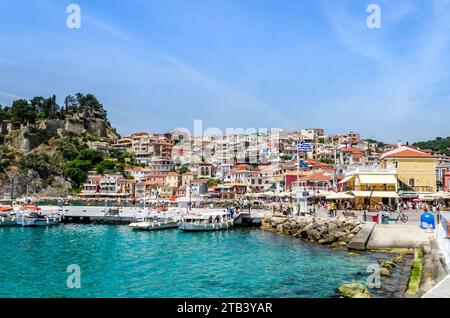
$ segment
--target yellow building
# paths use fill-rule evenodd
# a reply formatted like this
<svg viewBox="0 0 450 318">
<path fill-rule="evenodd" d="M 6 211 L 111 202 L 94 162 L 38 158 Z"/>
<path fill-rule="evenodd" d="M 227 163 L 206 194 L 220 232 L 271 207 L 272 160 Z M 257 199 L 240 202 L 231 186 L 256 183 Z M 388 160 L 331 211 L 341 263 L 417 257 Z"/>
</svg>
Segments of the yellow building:
<svg viewBox="0 0 450 318">
<path fill-rule="evenodd" d="M 385 168 L 389 168 L 393 167 L 397 169 L 397 177 L 399 181 L 399 190 L 408 191 L 412 191 L 416 193 L 425 193 L 436 192 L 436 159 L 432 156 L 419 150 L 406 146 L 402 146 L 386 152 L 381 156 L 382 162 L 382 166 Z"/>
<path fill-rule="evenodd" d="M 341 192 L 352 195 L 354 199 L 355 204 L 354 208 L 359 209 L 373 208 L 378 205 L 395 206 L 399 197 L 397 193 L 397 186 L 396 169 L 383 169 L 371 167 L 355 167 L 355 168 L 347 171 L 343 180 L 339 182 L 339 187 Z"/>
</svg>

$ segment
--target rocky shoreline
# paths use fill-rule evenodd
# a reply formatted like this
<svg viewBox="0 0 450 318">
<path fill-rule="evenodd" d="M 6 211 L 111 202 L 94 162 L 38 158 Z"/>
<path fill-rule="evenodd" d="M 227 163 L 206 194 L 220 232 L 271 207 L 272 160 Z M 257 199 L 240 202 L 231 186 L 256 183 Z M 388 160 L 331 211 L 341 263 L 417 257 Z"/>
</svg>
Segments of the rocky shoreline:
<svg viewBox="0 0 450 318">
<path fill-rule="evenodd" d="M 373 252 L 384 252 L 390 254 L 397 254 L 393 258 L 384 260 L 380 262 L 380 274 L 382 278 L 386 279 L 398 271 L 397 267 L 402 268 L 407 265 L 409 276 L 407 287 L 402 296 L 402 297 L 413 298 L 421 297 L 447 274 L 442 255 L 441 255 L 435 239 L 430 239 L 430 241 L 418 248 L 394 248 L 383 250 L 369 250 Z M 333 247 L 342 247 L 347 248 L 352 239 L 362 230 L 365 224 L 363 221 L 353 219 L 333 218 L 322 218 L 310 216 L 306 216 L 294 217 L 289 216 L 285 217 L 278 217 L 264 218 L 261 223 L 261 230 L 302 239 L 308 242 Z M 346 283 L 340 286 L 337 290 L 341 297 L 348 298 L 369 298 L 373 297 L 364 282 L 355 281 L 351 283 Z M 359 256 L 354 252 L 349 252 L 348 256 Z M 409 255 L 410 261 L 405 262 L 405 257 Z"/>
<path fill-rule="evenodd" d="M 311 243 L 315 243 L 323 245 L 327 245 L 333 247 L 347 247 L 352 238 L 363 228 L 364 222 L 352 219 L 332 218 L 334 219 L 308 216 L 293 217 L 288 216 L 286 217 L 281 217 L 263 218 L 261 225 L 261 229 L 267 231 L 284 235 L 288 235 L 305 240 Z"/>
</svg>

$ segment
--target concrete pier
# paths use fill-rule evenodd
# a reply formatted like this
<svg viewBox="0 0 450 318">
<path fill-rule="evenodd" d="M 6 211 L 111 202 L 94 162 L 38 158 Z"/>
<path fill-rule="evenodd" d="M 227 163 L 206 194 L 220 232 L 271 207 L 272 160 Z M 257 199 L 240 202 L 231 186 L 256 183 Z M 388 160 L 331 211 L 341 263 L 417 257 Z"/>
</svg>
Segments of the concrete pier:
<svg viewBox="0 0 450 318">
<path fill-rule="evenodd" d="M 416 248 L 428 243 L 430 238 L 434 236 L 434 232 L 427 233 L 426 231 L 419 228 L 418 224 L 410 223 L 405 224 L 377 224 L 374 229 L 367 244 L 367 249 L 379 249 L 402 248 Z"/>
<path fill-rule="evenodd" d="M 111 224 L 128 224 L 135 221 L 137 219 L 141 219 L 147 216 L 150 211 L 148 208 L 132 207 L 106 207 L 84 206 L 65 206 L 60 210 L 63 214 L 63 223 L 88 223 Z M 243 211 L 238 214 L 235 219 L 235 225 L 238 227 L 243 227 L 260 226 L 262 219 L 266 216 L 271 216 L 273 211 L 263 210 L 251 210 L 250 212 L 246 211 Z M 219 209 L 211 209 L 215 211 Z"/>
<path fill-rule="evenodd" d="M 148 209 L 129 207 L 102 207 L 80 206 L 64 206 L 62 209 L 64 223 L 89 223 L 112 224 L 128 224 L 136 220 L 144 217 L 148 215 L 149 211 Z"/>
<path fill-rule="evenodd" d="M 371 236 L 376 224 L 377 223 L 371 222 L 365 224 L 361 231 L 349 242 L 348 248 L 350 249 L 361 250 L 365 250 L 368 241 Z"/>
</svg>

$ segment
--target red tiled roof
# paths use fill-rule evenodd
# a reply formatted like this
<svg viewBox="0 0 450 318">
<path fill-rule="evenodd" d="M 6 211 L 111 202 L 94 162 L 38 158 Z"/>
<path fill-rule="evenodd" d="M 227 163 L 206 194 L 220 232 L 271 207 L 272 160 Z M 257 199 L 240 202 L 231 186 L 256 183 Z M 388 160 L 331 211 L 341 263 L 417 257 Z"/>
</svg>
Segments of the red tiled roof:
<svg viewBox="0 0 450 318">
<path fill-rule="evenodd" d="M 146 181 L 144 182 L 143 183 L 143 184 L 148 185 L 153 185 L 160 186 L 164 185 L 164 183 L 160 181 Z"/>
<path fill-rule="evenodd" d="M 342 152 L 359 153 L 365 152 L 364 151 L 364 150 L 359 148 L 349 147 L 340 149 L 338 149 Z"/>
<path fill-rule="evenodd" d="M 312 173 L 314 174 L 307 175 L 300 178 L 301 180 L 308 181 L 328 181 L 332 180 L 333 177 L 331 175 L 329 176 L 325 175 L 322 173 Z"/>
<path fill-rule="evenodd" d="M 156 174 L 150 174 L 145 177 L 147 178 L 163 178 L 167 177 L 167 174 L 160 174 L 154 173 Z"/>
<path fill-rule="evenodd" d="M 385 157 L 398 158 L 432 158 L 432 156 L 426 153 L 421 151 L 419 151 L 407 150 L 409 149 L 401 151 L 400 152 L 388 155 Z"/>
</svg>

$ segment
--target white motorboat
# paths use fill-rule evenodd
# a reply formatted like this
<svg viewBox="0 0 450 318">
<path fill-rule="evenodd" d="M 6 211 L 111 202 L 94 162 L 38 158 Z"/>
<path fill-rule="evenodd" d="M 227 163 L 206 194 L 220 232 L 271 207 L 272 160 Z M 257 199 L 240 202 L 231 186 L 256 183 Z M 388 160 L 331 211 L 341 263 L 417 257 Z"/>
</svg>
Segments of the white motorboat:
<svg viewBox="0 0 450 318">
<path fill-rule="evenodd" d="M 128 225 L 134 230 L 144 230 L 148 231 L 166 229 L 177 228 L 178 224 L 177 220 L 171 219 L 149 219 L 142 221 L 138 222 L 134 222 Z"/>
<path fill-rule="evenodd" d="M 29 205 L 21 207 L 20 211 L 16 217 L 16 224 L 23 227 L 29 227 L 46 226 L 55 225 L 59 224 L 61 220 L 61 216 L 57 214 L 53 214 L 43 213 L 39 207 L 32 205 Z"/>
<path fill-rule="evenodd" d="M 208 211 L 204 212 L 192 212 L 183 216 L 181 220 L 178 225 L 178 228 L 182 231 L 188 232 L 199 231 L 212 231 L 227 230 L 233 228 L 233 220 L 229 218 L 226 212 L 211 212 Z"/>
<path fill-rule="evenodd" d="M 180 218 L 179 214 L 175 211 L 169 211 L 165 212 L 151 212 L 145 217 L 141 220 L 129 224 L 130 227 L 135 230 L 146 230 L 148 231 L 166 229 L 177 228 Z"/>
</svg>

